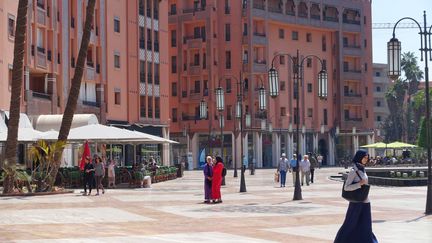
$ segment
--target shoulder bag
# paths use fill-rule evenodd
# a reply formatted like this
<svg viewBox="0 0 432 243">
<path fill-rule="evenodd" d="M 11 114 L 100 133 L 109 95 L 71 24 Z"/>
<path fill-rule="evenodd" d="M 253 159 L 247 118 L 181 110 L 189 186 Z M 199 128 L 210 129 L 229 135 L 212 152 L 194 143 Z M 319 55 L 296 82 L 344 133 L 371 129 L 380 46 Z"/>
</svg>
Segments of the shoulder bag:
<svg viewBox="0 0 432 243">
<path fill-rule="evenodd" d="M 365 201 L 368 197 L 369 192 L 370 188 L 370 185 L 362 185 L 361 188 L 357 189 L 353 191 L 346 191 L 345 188 L 346 179 L 343 184 L 342 193 L 342 197 L 347 200 L 351 202 L 361 202 Z M 355 171 L 357 175 L 360 179 L 362 179 L 359 174 L 358 171 Z"/>
</svg>

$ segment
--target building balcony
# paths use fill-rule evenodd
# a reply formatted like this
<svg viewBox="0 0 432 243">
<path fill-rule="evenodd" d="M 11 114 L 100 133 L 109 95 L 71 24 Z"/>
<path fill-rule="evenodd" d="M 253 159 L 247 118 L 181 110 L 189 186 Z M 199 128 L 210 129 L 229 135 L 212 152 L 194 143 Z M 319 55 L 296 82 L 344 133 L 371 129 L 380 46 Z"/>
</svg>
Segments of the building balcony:
<svg viewBox="0 0 432 243">
<path fill-rule="evenodd" d="M 195 115 L 187 114 L 183 113 L 181 117 L 182 121 L 193 121 L 200 120 L 198 119 L 200 118 Z"/>
<path fill-rule="evenodd" d="M 343 23 L 346 24 L 360 25 L 360 20 L 351 19 L 345 18 L 343 18 Z"/>
<path fill-rule="evenodd" d="M 343 100 L 344 104 L 351 104 L 358 105 L 362 105 L 364 101 L 363 100 L 361 94 L 356 94 L 350 93 L 352 94 L 346 93 L 345 93 L 343 97 Z"/>
<path fill-rule="evenodd" d="M 321 16 L 318 14 L 311 14 L 310 18 L 316 20 L 321 20 Z"/>
<path fill-rule="evenodd" d="M 268 42 L 265 34 L 259 34 L 258 36 L 258 33 L 254 33 L 254 35 L 252 39 L 253 39 L 253 44 L 260 45 L 267 45 L 267 41 Z"/>
<path fill-rule="evenodd" d="M 277 6 L 268 6 L 268 11 L 274 13 L 278 13 L 282 14 L 282 8 L 281 8 Z"/>
<path fill-rule="evenodd" d="M 46 25 L 46 11 L 44 9 L 38 8 L 37 7 L 36 16 L 36 22 L 41 25 Z"/>
<path fill-rule="evenodd" d="M 189 67 L 188 72 L 189 75 L 200 75 L 202 70 L 202 69 L 200 65 L 195 65 L 191 64 Z"/>
<path fill-rule="evenodd" d="M 100 103 L 95 101 L 90 101 L 82 100 L 82 103 L 84 106 L 97 107 L 99 108 L 100 107 Z"/>
<path fill-rule="evenodd" d="M 344 121 L 344 125 L 343 129 L 350 130 L 354 127 L 359 128 L 363 127 L 363 119 L 361 118 L 353 118 L 349 117 L 351 118 L 345 118 Z"/>
<path fill-rule="evenodd" d="M 182 12 L 184 14 L 193 14 L 197 12 L 205 11 L 205 7 L 203 8 L 204 7 L 198 8 L 200 7 L 197 7 L 193 8 L 183 9 Z"/>
<path fill-rule="evenodd" d="M 353 56 L 360 56 L 362 55 L 362 51 L 360 46 L 355 45 L 351 45 L 345 44 L 344 45 L 343 51 L 344 55 Z"/>
<path fill-rule="evenodd" d="M 44 51 L 43 53 L 38 51 L 37 54 L 37 63 L 36 61 L 37 66 L 44 68 L 48 67 L 47 66 L 47 64 L 46 55 Z"/>
<path fill-rule="evenodd" d="M 253 66 L 253 70 L 254 72 L 265 73 L 268 71 L 267 68 L 266 61 L 264 60 L 254 60 Z"/>
<path fill-rule="evenodd" d="M 362 76 L 361 70 L 353 70 L 345 69 L 344 72 L 344 78 L 349 79 L 356 80 L 360 80 Z"/>
<path fill-rule="evenodd" d="M 183 39 L 183 43 L 186 44 L 187 44 L 187 48 L 196 49 L 202 48 L 202 47 L 204 40 L 202 37 L 195 37 L 189 36 L 191 37 L 184 37 Z"/>
<path fill-rule="evenodd" d="M 51 95 L 46 93 L 43 93 L 32 91 L 32 97 L 35 98 L 47 100 L 51 100 Z"/>
<path fill-rule="evenodd" d="M 190 90 L 189 96 L 190 100 L 194 100 L 197 101 L 201 100 L 202 96 L 203 95 L 199 92 L 194 91 L 196 90 Z"/>
<path fill-rule="evenodd" d="M 256 9 L 265 10 L 265 4 L 266 3 L 257 1 L 255 2 L 254 0 L 253 4 L 253 8 Z"/>
<path fill-rule="evenodd" d="M 86 71 L 86 79 L 89 80 L 95 80 L 95 69 L 93 67 L 87 66 Z"/>
</svg>

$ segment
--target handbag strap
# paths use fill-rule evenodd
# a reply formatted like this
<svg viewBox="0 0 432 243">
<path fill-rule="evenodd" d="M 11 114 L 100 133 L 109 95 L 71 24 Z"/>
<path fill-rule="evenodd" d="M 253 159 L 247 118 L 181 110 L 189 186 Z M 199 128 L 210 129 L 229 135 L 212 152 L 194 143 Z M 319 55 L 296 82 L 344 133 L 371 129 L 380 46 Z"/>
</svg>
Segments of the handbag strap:
<svg viewBox="0 0 432 243">
<path fill-rule="evenodd" d="M 359 175 L 358 170 L 355 170 L 355 171 L 357 175 L 360 179 L 360 180 L 364 179 Z"/>
</svg>

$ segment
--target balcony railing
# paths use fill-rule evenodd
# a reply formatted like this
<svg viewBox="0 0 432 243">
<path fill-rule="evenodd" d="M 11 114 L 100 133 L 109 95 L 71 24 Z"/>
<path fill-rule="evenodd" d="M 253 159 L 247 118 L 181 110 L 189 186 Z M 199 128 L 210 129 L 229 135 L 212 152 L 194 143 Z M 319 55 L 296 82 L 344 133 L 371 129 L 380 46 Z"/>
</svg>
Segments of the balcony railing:
<svg viewBox="0 0 432 243">
<path fill-rule="evenodd" d="M 336 17 L 328 16 L 324 16 L 324 20 L 326 21 L 333 22 L 339 22 L 338 18 Z"/>
<path fill-rule="evenodd" d="M 256 2 L 254 0 L 253 7 L 253 8 L 258 9 L 264 10 L 265 8 L 265 4 L 264 3 Z"/>
<path fill-rule="evenodd" d="M 268 10 L 269 12 L 278 13 L 282 13 L 282 8 L 281 8 L 277 6 L 268 6 Z"/>
<path fill-rule="evenodd" d="M 95 107 L 100 107 L 100 103 L 95 101 L 89 101 L 83 100 L 82 103 L 83 105 Z"/>
<path fill-rule="evenodd" d="M 345 121 L 350 121 L 361 122 L 362 120 L 362 118 L 347 117 L 345 117 Z"/>
<path fill-rule="evenodd" d="M 343 23 L 358 25 L 360 25 L 360 21 L 359 20 L 355 20 L 351 19 L 343 18 Z"/>
<path fill-rule="evenodd" d="M 346 69 L 344 69 L 344 72 L 353 73 L 361 73 L 361 70 L 352 69 L 354 70 Z"/>
<path fill-rule="evenodd" d="M 265 36 L 267 35 L 264 33 L 258 32 L 254 32 L 254 36 L 266 37 Z"/>
<path fill-rule="evenodd" d="M 204 8 L 200 7 L 202 8 L 183 9 L 182 13 L 183 11 L 183 14 L 187 14 L 192 13 L 203 11 L 206 9 Z"/>
<path fill-rule="evenodd" d="M 231 10 L 229 6 L 226 6 L 225 9 L 225 14 L 230 14 L 231 11 L 229 10 Z"/>
<path fill-rule="evenodd" d="M 344 42 L 343 47 L 348 48 L 360 49 L 362 47 L 360 45 L 350 44 L 345 43 Z"/>
<path fill-rule="evenodd" d="M 362 97 L 362 95 L 357 93 L 346 93 L 345 91 L 344 96 L 349 97 Z"/>
<path fill-rule="evenodd" d="M 47 24 L 46 23 L 46 11 L 43 9 L 37 9 L 37 23 L 43 25 Z"/>
<path fill-rule="evenodd" d="M 33 97 L 42 99 L 51 100 L 51 95 L 46 93 L 41 93 L 33 91 L 32 94 Z"/>
<path fill-rule="evenodd" d="M 311 14 L 311 19 L 320 20 L 321 18 L 319 14 Z"/>
</svg>

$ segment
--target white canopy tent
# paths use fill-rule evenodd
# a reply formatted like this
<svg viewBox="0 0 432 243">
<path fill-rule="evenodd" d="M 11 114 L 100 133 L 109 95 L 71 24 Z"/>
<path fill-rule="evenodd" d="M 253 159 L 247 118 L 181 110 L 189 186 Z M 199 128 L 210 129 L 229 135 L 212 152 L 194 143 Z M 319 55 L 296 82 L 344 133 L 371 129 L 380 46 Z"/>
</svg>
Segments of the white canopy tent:
<svg viewBox="0 0 432 243">
<path fill-rule="evenodd" d="M 94 142 L 108 142 L 131 143 L 150 143 L 154 144 L 173 143 L 177 142 L 170 140 L 140 132 L 109 126 L 98 124 L 92 124 L 71 129 L 68 137 L 68 141 L 72 143 L 75 142 L 79 142 L 87 140 L 90 140 Z M 38 139 L 51 140 L 56 140 L 58 136 L 58 132 L 51 130 L 40 135 Z"/>
<path fill-rule="evenodd" d="M 59 131 L 63 117 L 63 115 L 39 115 L 35 121 L 35 128 L 40 131 L 44 132 L 52 130 Z M 72 122 L 71 129 L 75 128 L 92 124 L 99 124 L 97 116 L 93 114 L 75 114 Z"/>
<path fill-rule="evenodd" d="M 36 141 L 41 134 L 41 132 L 34 130 L 29 119 L 26 114 L 22 113 L 21 112 L 19 122 L 18 137 L 18 141 L 21 142 L 31 142 Z M 0 120 L 0 142 L 6 142 L 7 138 L 7 134 L 8 130 L 5 122 L 4 117 L 6 118 L 10 116 L 8 111 L 1 111 Z"/>
</svg>

